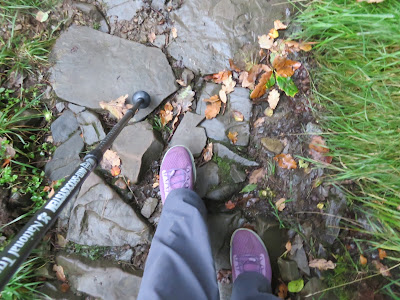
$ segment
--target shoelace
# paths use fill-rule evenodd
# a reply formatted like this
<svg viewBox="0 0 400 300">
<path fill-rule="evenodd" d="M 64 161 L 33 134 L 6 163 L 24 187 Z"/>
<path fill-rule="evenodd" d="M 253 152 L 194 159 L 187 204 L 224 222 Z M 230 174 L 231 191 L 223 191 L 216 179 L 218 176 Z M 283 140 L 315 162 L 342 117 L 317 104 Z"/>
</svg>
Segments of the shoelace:
<svg viewBox="0 0 400 300">
<path fill-rule="evenodd" d="M 192 168 L 188 167 L 185 169 L 181 168 L 179 169 L 175 169 L 163 170 L 162 175 L 164 180 L 165 186 L 165 194 L 167 195 L 172 189 L 181 188 L 189 188 L 189 182 L 191 169 Z"/>
<path fill-rule="evenodd" d="M 235 255 L 234 258 L 234 265 L 236 270 L 240 273 L 248 271 L 252 271 L 257 272 L 263 274 L 265 260 L 264 255 L 258 255 L 260 256 L 252 255 Z"/>
</svg>

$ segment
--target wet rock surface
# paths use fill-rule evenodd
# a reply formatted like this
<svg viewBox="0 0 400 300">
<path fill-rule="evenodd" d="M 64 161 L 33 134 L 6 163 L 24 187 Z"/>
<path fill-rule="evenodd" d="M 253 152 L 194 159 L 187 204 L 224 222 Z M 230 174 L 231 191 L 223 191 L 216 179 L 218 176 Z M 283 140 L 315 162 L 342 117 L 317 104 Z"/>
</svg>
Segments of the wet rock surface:
<svg viewBox="0 0 400 300">
<path fill-rule="evenodd" d="M 204 74 L 216 73 L 229 67 L 228 60 L 233 57 L 245 43 L 249 42 L 253 43 L 257 40 L 257 36 L 267 33 L 273 26 L 273 21 L 276 19 L 284 20 L 286 5 L 274 5 L 280 1 L 247 1 L 243 0 L 237 1 L 216 1 L 212 0 L 200 1 L 190 0 L 184 2 L 182 6 L 171 15 L 171 17 L 177 30 L 178 36 L 168 47 L 168 52 L 177 60 L 182 62 L 184 66 L 194 71 Z"/>
<path fill-rule="evenodd" d="M 87 27 L 72 26 L 59 37 L 51 55 L 56 62 L 51 72 L 51 83 L 58 97 L 66 101 L 100 111 L 99 101 L 112 101 L 124 94 L 132 95 L 135 91 L 144 90 L 148 92 L 152 98 L 152 102 L 148 108 L 139 111 L 135 118 L 137 120 L 143 119 L 159 105 L 161 101 L 176 90 L 174 76 L 165 55 L 157 48 L 149 47 L 106 34 Z"/>
</svg>

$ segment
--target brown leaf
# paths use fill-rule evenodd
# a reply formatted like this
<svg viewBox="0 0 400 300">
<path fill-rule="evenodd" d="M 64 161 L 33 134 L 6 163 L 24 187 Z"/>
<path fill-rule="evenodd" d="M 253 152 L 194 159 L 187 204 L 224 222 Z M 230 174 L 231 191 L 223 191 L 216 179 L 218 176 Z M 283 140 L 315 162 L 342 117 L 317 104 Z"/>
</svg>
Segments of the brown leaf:
<svg viewBox="0 0 400 300">
<path fill-rule="evenodd" d="M 244 117 L 242 113 L 236 110 L 233 110 L 232 113 L 232 115 L 235 121 L 240 122 L 242 122 L 244 119 Z"/>
<path fill-rule="evenodd" d="M 277 155 L 274 158 L 274 160 L 278 162 L 279 167 L 286 169 L 295 169 L 297 168 L 297 164 L 290 154 L 282 154 L 284 153 Z"/>
<path fill-rule="evenodd" d="M 329 152 L 329 148 L 326 145 L 326 143 L 324 139 L 320 136 L 313 136 L 311 141 L 309 145 L 309 148 L 321 153 L 325 153 Z"/>
<path fill-rule="evenodd" d="M 256 86 L 255 88 L 250 95 L 251 100 L 252 99 L 255 99 L 260 97 L 264 95 L 266 91 L 266 84 L 270 78 L 272 74 L 272 71 L 268 71 L 270 72 L 264 72 L 266 73 L 262 74 L 259 82 Z"/>
<path fill-rule="evenodd" d="M 216 117 L 219 113 L 221 108 L 221 103 L 222 103 L 219 99 L 218 101 L 210 103 L 208 103 L 206 109 L 205 108 L 205 113 L 206 119 L 212 119 Z"/>
<path fill-rule="evenodd" d="M 219 101 L 219 97 L 218 95 L 215 95 L 211 96 L 211 97 L 207 99 L 203 99 L 203 101 L 209 103 L 213 103 Z"/>
<path fill-rule="evenodd" d="M 4 159 L 4 161 L 2 165 L 2 168 L 4 168 L 8 165 L 9 165 L 11 161 L 9 158 L 5 158 L 7 159 Z"/>
<path fill-rule="evenodd" d="M 170 102 L 167 102 L 164 107 L 164 110 L 160 110 L 159 116 L 160 114 L 161 123 L 163 127 L 167 124 L 173 119 L 173 107 Z"/>
<path fill-rule="evenodd" d="M 277 30 L 282 30 L 287 28 L 287 25 L 285 25 L 279 20 L 275 20 L 274 23 L 274 28 Z"/>
<path fill-rule="evenodd" d="M 280 94 L 277 89 L 272 89 L 269 93 L 268 98 L 268 102 L 270 106 L 270 108 L 274 110 L 276 107 L 280 99 Z"/>
<path fill-rule="evenodd" d="M 260 181 L 265 179 L 266 172 L 264 168 L 258 168 L 260 169 L 253 170 L 250 175 L 249 178 L 249 184 L 256 184 Z"/>
<path fill-rule="evenodd" d="M 66 293 L 70 288 L 69 284 L 67 283 L 62 283 L 60 287 L 60 291 L 64 293 Z"/>
<path fill-rule="evenodd" d="M 286 284 L 285 283 L 281 283 L 278 287 L 278 297 L 281 299 L 286 299 L 286 298 L 288 294 L 288 288 Z"/>
<path fill-rule="evenodd" d="M 380 260 L 382 260 L 387 257 L 387 255 L 386 251 L 380 248 L 378 248 L 378 251 Z"/>
<path fill-rule="evenodd" d="M 234 203 L 230 200 L 229 201 L 225 203 L 225 207 L 230 210 L 234 208 L 235 208 L 236 204 Z"/>
<path fill-rule="evenodd" d="M 312 49 L 312 47 L 310 43 L 300 43 L 299 48 L 300 49 L 306 52 L 311 51 Z"/>
<path fill-rule="evenodd" d="M 122 119 L 122 118 L 127 111 L 128 109 L 132 107 L 132 105 L 124 103 L 128 97 L 128 94 L 125 95 L 120 97 L 116 99 L 109 102 L 101 101 L 99 104 L 101 108 L 107 110 L 114 116 L 119 120 Z"/>
<path fill-rule="evenodd" d="M 237 135 L 238 137 L 238 132 L 233 132 L 229 131 L 228 136 L 229 140 L 233 143 L 231 144 L 236 144 L 237 140 L 238 140 Z"/>
<path fill-rule="evenodd" d="M 327 261 L 326 259 L 316 259 L 309 261 L 309 267 L 313 268 L 317 268 L 320 270 L 322 270 L 335 269 L 336 265 L 331 260 Z"/>
<path fill-rule="evenodd" d="M 213 155 L 213 143 L 209 143 L 204 149 L 203 148 L 202 155 L 204 162 L 207 162 L 211 160 Z"/>
<path fill-rule="evenodd" d="M 212 80 L 216 83 L 222 83 L 223 81 L 228 79 L 228 77 L 232 75 L 232 72 L 230 71 L 225 70 L 223 71 L 219 71 L 221 72 L 212 75 Z"/>
<path fill-rule="evenodd" d="M 236 82 L 232 80 L 232 75 L 229 75 L 227 79 L 223 80 L 223 84 L 222 89 L 226 94 L 228 94 L 234 91 L 234 87 L 236 86 Z"/>
<path fill-rule="evenodd" d="M 292 249 L 292 245 L 290 241 L 288 241 L 285 246 L 287 252 L 288 250 L 288 252 Z"/>
<path fill-rule="evenodd" d="M 55 193 L 54 187 L 53 189 L 52 187 L 48 195 L 46 196 L 49 198 L 53 197 Z"/>
<path fill-rule="evenodd" d="M 119 166 L 121 163 L 121 161 L 117 153 L 118 152 L 116 152 L 112 150 L 108 150 L 104 153 L 103 158 L 100 164 L 103 169 L 110 170 L 114 166 Z"/>
<path fill-rule="evenodd" d="M 263 36 L 258 36 L 258 42 L 260 46 L 260 48 L 266 49 L 270 49 L 273 45 L 274 39 L 272 38 L 268 35 L 261 35 Z"/>
<path fill-rule="evenodd" d="M 229 59 L 230 68 L 235 71 L 238 72 L 240 72 L 240 69 L 235 65 L 233 60 L 231 59 Z"/>
<path fill-rule="evenodd" d="M 286 58 L 279 55 L 277 55 L 274 60 L 272 65 L 276 71 L 277 75 L 284 77 L 291 77 L 294 73 L 294 71 L 301 67 L 301 62 L 297 62 Z"/>
<path fill-rule="evenodd" d="M 282 198 L 278 200 L 275 204 L 275 205 L 278 210 L 278 211 L 282 211 L 284 210 L 286 206 L 285 203 L 286 199 L 284 198 Z"/>
<path fill-rule="evenodd" d="M 52 187 L 48 186 L 45 186 L 43 189 L 44 192 L 49 192 L 50 191 Z"/>
<path fill-rule="evenodd" d="M 63 282 L 64 282 L 66 281 L 66 277 L 64 273 L 63 267 L 56 264 L 54 265 L 53 266 L 53 271 L 57 272 L 56 273 L 56 275 L 57 279 Z"/>
<path fill-rule="evenodd" d="M 361 254 L 360 257 L 360 264 L 362 265 L 366 265 L 367 263 L 367 258 L 365 256 Z"/>
<path fill-rule="evenodd" d="M 376 260 L 373 260 L 372 262 L 375 267 L 381 274 L 382 275 L 386 277 L 391 277 L 391 275 L 390 271 L 389 271 L 387 266 L 384 265 L 380 262 Z"/>
<path fill-rule="evenodd" d="M 256 128 L 261 126 L 265 122 L 265 118 L 263 117 L 258 118 L 254 123 L 253 126 Z"/>
<path fill-rule="evenodd" d="M 114 166 L 110 171 L 110 172 L 113 177 L 117 176 L 121 173 L 121 169 L 117 166 Z"/>
<path fill-rule="evenodd" d="M 239 78 L 239 82 L 243 83 L 242 84 L 242 87 L 247 88 L 254 89 L 254 80 L 253 82 L 249 81 L 249 73 L 245 71 L 243 71 L 242 73 L 241 71 Z"/>
</svg>

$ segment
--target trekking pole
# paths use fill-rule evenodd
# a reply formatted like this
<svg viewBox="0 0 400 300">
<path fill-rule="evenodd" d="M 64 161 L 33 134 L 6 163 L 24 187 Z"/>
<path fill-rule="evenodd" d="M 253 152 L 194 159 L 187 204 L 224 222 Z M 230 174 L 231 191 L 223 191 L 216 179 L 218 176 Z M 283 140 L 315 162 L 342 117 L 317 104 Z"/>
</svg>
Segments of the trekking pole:
<svg viewBox="0 0 400 300">
<path fill-rule="evenodd" d="M 132 97 L 132 101 L 133 107 L 127 111 L 123 118 L 117 123 L 98 146 L 84 157 L 83 162 L 79 165 L 75 171 L 52 198 L 47 201 L 43 207 L 39 210 L 35 214 L 24 227 L 0 254 L 0 290 L 1 292 L 11 278 L 45 234 L 52 226 L 61 212 L 72 196 L 80 187 L 84 181 L 100 162 L 105 152 L 110 146 L 128 122 L 135 114 L 138 109 L 149 107 L 151 100 L 149 94 L 143 91 L 138 91 Z"/>
</svg>

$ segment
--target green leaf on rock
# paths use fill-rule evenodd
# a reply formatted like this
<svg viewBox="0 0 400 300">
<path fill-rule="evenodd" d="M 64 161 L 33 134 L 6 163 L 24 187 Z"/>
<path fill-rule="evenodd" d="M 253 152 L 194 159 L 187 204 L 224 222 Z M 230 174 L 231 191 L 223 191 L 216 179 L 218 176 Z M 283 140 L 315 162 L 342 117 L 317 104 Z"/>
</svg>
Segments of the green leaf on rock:
<svg viewBox="0 0 400 300">
<path fill-rule="evenodd" d="M 282 91 L 284 91 L 287 96 L 293 97 L 298 93 L 298 89 L 291 77 L 286 77 L 276 76 L 277 83 L 279 87 Z"/>
<path fill-rule="evenodd" d="M 275 85 L 275 77 L 273 73 L 270 77 L 270 78 L 266 84 L 266 87 L 269 88 L 270 88 Z"/>
<path fill-rule="evenodd" d="M 257 187 L 257 184 L 249 184 L 247 185 L 242 189 L 240 193 L 246 193 L 254 191 Z"/>
<path fill-rule="evenodd" d="M 297 293 L 301 291 L 302 290 L 304 286 L 304 282 L 303 279 L 297 279 L 299 280 L 292 281 L 288 283 L 288 288 L 289 292 L 293 293 Z"/>
</svg>

